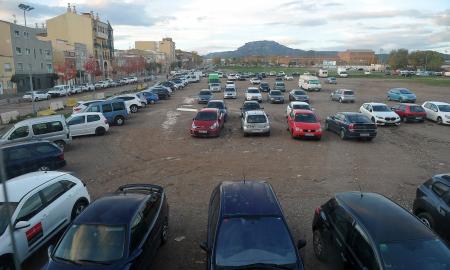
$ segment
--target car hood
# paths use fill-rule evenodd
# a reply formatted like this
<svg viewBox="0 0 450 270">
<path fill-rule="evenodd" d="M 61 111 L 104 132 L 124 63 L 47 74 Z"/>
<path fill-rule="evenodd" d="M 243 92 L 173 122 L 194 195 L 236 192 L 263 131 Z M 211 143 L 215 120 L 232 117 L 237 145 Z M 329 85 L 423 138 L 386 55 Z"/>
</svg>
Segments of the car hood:
<svg viewBox="0 0 450 270">
<path fill-rule="evenodd" d="M 84 265 L 78 265 L 66 263 L 63 263 L 52 261 L 50 263 L 46 263 L 48 264 L 41 269 L 44 270 L 96 270 L 100 269 L 105 270 L 124 270 L 129 268 L 123 263 L 118 263 L 111 265 L 96 265 L 92 264 L 92 265 L 88 264 Z"/>
<path fill-rule="evenodd" d="M 416 98 L 416 95 L 414 94 L 400 94 L 401 97 L 410 98 Z"/>
<path fill-rule="evenodd" d="M 246 95 L 251 96 L 261 96 L 261 94 L 259 93 L 246 93 Z"/>
<path fill-rule="evenodd" d="M 298 128 L 305 129 L 317 130 L 317 129 L 321 128 L 321 127 L 320 123 L 312 123 L 298 122 L 294 122 L 294 126 Z"/>
<path fill-rule="evenodd" d="M 269 95 L 270 98 L 279 99 L 284 99 L 284 96 L 280 95 Z"/>
<path fill-rule="evenodd" d="M 213 125 L 216 121 L 215 120 L 213 121 L 204 121 L 194 120 L 193 123 L 195 126 L 200 127 L 209 127 Z"/>
<path fill-rule="evenodd" d="M 383 117 L 398 117 L 398 115 L 394 112 L 390 111 L 388 112 L 373 112 L 373 115 Z"/>
<path fill-rule="evenodd" d="M 296 98 L 303 99 L 309 99 L 309 96 L 307 95 L 294 95 L 296 94 L 292 95 Z"/>
</svg>

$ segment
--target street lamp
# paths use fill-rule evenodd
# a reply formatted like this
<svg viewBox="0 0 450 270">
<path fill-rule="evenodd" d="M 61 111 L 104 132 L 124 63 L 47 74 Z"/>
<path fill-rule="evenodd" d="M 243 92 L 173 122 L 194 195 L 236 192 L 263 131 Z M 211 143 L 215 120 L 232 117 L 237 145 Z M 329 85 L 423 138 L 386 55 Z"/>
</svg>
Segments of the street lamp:
<svg viewBox="0 0 450 270">
<path fill-rule="evenodd" d="M 34 92 L 32 78 L 32 69 L 31 71 L 32 65 L 32 61 L 30 61 L 29 70 L 29 77 L 30 85 L 31 97 L 32 101 L 33 115 L 37 114 L 36 113 L 36 111 L 34 99 Z M 35 8 L 28 5 L 23 4 L 19 4 L 19 9 L 23 10 L 24 14 L 24 18 L 25 28 L 26 26 L 26 12 L 34 9 Z M 31 48 L 29 48 L 29 50 L 30 54 L 29 55 L 31 60 Z M 29 33 L 26 38 L 27 39 L 31 38 L 30 37 Z M 27 46 L 28 45 L 28 41 L 26 41 Z M 26 50 L 25 48 L 25 52 L 26 54 Z"/>
</svg>

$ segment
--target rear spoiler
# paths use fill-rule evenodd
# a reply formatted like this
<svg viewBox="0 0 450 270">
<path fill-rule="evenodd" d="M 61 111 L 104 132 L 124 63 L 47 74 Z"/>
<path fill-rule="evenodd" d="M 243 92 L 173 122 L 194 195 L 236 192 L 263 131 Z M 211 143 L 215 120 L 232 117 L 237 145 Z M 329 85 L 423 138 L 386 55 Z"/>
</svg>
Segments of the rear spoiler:
<svg viewBox="0 0 450 270">
<path fill-rule="evenodd" d="M 123 185 L 118 188 L 118 191 L 126 192 L 127 191 L 136 191 L 140 190 L 145 191 L 152 191 L 162 193 L 164 190 L 164 188 L 158 185 L 150 184 L 126 184 L 128 185 Z"/>
</svg>

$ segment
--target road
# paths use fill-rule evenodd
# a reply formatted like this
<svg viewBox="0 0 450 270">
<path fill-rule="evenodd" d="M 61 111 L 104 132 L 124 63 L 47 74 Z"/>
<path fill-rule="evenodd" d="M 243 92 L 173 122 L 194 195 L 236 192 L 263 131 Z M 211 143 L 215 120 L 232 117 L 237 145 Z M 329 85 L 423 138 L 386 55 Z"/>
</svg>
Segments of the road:
<svg viewBox="0 0 450 270">
<path fill-rule="evenodd" d="M 170 206 L 170 227 L 169 242 L 157 253 L 152 269 L 171 270 L 185 269 L 200 270 L 205 268 L 205 254 L 199 247 L 199 243 L 205 240 L 208 203 L 211 192 L 216 185 L 222 181 L 247 179 L 266 180 L 272 184 L 286 215 L 289 226 L 296 240 L 303 238 L 309 243 L 301 253 L 307 269 L 333 269 L 333 267 L 319 262 L 313 255 L 311 224 L 314 210 L 337 192 L 356 190 L 382 193 L 410 210 L 416 187 L 432 175 L 450 171 L 450 127 L 428 122 L 416 124 L 403 124 L 399 127 L 380 127 L 378 137 L 371 142 L 342 140 L 335 134 L 326 131 L 321 141 L 310 141 L 294 140 L 288 135 L 284 113 L 286 105 L 263 104 L 270 117 L 272 128 L 271 137 L 244 137 L 240 131 L 239 108 L 243 101 L 243 89 L 249 86 L 249 82 L 238 82 L 238 100 L 226 100 L 231 114 L 219 139 L 199 139 L 190 137 L 188 132 L 194 112 L 180 111 L 176 108 L 201 108 L 194 99 L 199 90 L 207 87 L 204 80 L 176 93 L 171 99 L 149 107 L 136 114 L 122 127 L 113 127 L 105 137 L 86 137 L 74 139 L 65 155 L 68 164 L 65 170 L 74 172 L 86 182 L 92 197 L 97 198 L 125 183 L 153 183 L 165 186 Z M 386 91 L 392 87 L 408 87 L 418 95 L 418 103 L 428 100 L 448 101 L 448 88 L 426 86 L 415 83 L 349 78 L 338 80 L 338 86 L 325 85 L 321 92 L 310 94 L 312 105 L 323 121 L 327 116 L 339 111 L 357 111 L 362 103 L 370 101 L 386 102 Z M 328 100 L 330 93 L 335 87 L 353 89 L 358 97 L 354 104 L 342 104 Z M 39 269 L 46 261 L 46 246 L 24 264 L 24 269 Z M 289 81 L 286 89 L 293 89 L 297 82 Z M 221 93 L 217 93 L 214 98 L 222 98 Z M 274 79 L 267 79 L 272 86 Z"/>
</svg>

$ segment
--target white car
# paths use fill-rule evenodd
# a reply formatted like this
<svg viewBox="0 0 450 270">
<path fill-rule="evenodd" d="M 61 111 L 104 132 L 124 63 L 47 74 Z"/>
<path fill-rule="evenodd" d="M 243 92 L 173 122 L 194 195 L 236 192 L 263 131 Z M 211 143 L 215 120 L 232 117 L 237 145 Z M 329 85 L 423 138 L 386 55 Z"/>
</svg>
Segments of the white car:
<svg viewBox="0 0 450 270">
<path fill-rule="evenodd" d="M 221 90 L 221 84 L 219 83 L 210 83 L 209 86 L 209 90 L 212 92 L 220 92 Z"/>
<path fill-rule="evenodd" d="M 104 81 L 98 81 L 98 82 L 94 84 L 95 88 L 96 89 L 100 89 L 109 87 L 108 86 L 108 82 Z"/>
<path fill-rule="evenodd" d="M 262 95 L 259 89 L 255 87 L 249 87 L 246 91 L 245 96 L 245 100 L 250 101 L 250 100 L 254 100 L 260 102 L 262 102 Z"/>
<path fill-rule="evenodd" d="M 128 79 L 129 83 L 137 83 L 138 82 L 138 78 L 136 77 L 129 77 Z"/>
<path fill-rule="evenodd" d="M 227 78 L 228 80 L 232 80 L 233 81 L 237 79 L 235 74 L 228 74 Z"/>
<path fill-rule="evenodd" d="M 83 92 L 88 91 L 94 91 L 95 89 L 95 88 L 94 84 L 89 83 L 85 83 L 81 85 L 81 88 Z"/>
<path fill-rule="evenodd" d="M 364 103 L 360 108 L 360 112 L 368 117 L 375 123 L 378 125 L 400 125 L 401 119 L 398 114 L 397 114 L 390 109 L 386 104 L 380 103 Z"/>
<path fill-rule="evenodd" d="M 224 99 L 230 99 L 228 98 L 235 99 L 237 98 L 237 92 L 235 87 L 227 86 L 224 91 Z"/>
<path fill-rule="evenodd" d="M 257 85 L 261 83 L 261 80 L 258 78 L 251 78 L 250 81 L 250 83 L 255 85 L 256 84 Z"/>
<path fill-rule="evenodd" d="M 450 103 L 431 101 L 427 101 L 421 106 L 425 109 L 427 119 L 434 121 L 435 121 L 439 124 L 450 124 Z"/>
<path fill-rule="evenodd" d="M 107 120 L 102 113 L 90 112 L 82 112 L 80 113 L 74 114 L 67 118 L 66 121 L 69 127 L 70 132 L 73 137 L 77 136 L 90 135 L 104 135 L 109 129 L 109 125 Z"/>
<path fill-rule="evenodd" d="M 110 98 L 107 99 L 109 100 L 116 99 L 120 99 L 124 100 L 127 110 L 132 113 L 137 113 L 139 109 L 139 108 L 143 107 L 142 103 L 139 97 L 135 94 L 126 94 L 122 95 L 114 96 Z"/>
<path fill-rule="evenodd" d="M 47 93 L 42 91 L 32 91 L 34 92 L 29 92 L 25 93 L 22 98 L 26 101 L 30 101 L 35 100 L 33 101 L 47 100 L 51 98 L 50 94 Z"/>
<path fill-rule="evenodd" d="M 66 172 L 50 171 L 41 171 L 25 174 L 7 181 L 6 186 L 8 193 L 9 205 L 12 212 L 11 222 L 15 228 L 12 228 L 17 248 L 16 258 L 21 263 L 50 240 L 68 225 L 79 214 L 87 207 L 90 201 L 90 197 L 85 185 L 81 180 Z M 15 269 L 12 259 L 13 252 L 8 219 L 6 209 L 5 197 L 3 184 L 0 184 L 0 253 L 1 263 L 0 267 L 3 269 Z"/>
<path fill-rule="evenodd" d="M 288 81 L 292 81 L 293 80 L 293 76 L 291 75 L 285 75 L 284 78 L 284 80 Z"/>
<path fill-rule="evenodd" d="M 309 110 L 313 111 L 314 109 L 308 103 L 304 102 L 297 101 L 293 101 L 289 103 L 286 108 L 286 117 L 290 114 L 292 110 L 296 109 Z"/>
<path fill-rule="evenodd" d="M 90 104 L 102 101 L 105 101 L 103 100 L 91 100 L 87 101 L 81 101 L 77 102 L 77 104 L 73 107 L 73 111 L 72 114 L 80 113 L 80 112 L 84 111 L 84 109 L 88 107 Z"/>
<path fill-rule="evenodd" d="M 52 88 L 52 89 L 47 92 L 51 97 L 55 97 L 66 96 L 70 95 L 70 86 L 68 85 L 57 85 Z"/>
<path fill-rule="evenodd" d="M 70 88 L 70 94 L 75 94 L 82 93 L 82 89 L 81 85 L 72 85 Z"/>
<path fill-rule="evenodd" d="M 265 112 L 261 110 L 256 110 L 252 111 L 246 111 L 241 119 L 241 127 L 243 131 L 243 136 L 247 136 L 250 134 L 263 134 L 267 136 L 270 136 L 270 123 L 268 118 Z"/>
</svg>

